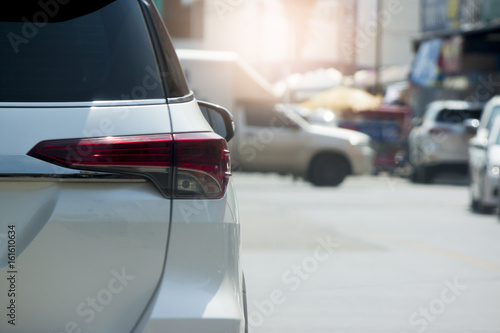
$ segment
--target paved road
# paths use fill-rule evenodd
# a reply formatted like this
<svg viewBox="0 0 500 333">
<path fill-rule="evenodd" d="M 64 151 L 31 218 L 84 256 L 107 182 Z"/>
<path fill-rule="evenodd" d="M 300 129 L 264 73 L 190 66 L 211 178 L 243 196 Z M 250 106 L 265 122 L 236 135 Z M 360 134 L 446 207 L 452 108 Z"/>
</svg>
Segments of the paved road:
<svg viewBox="0 0 500 333">
<path fill-rule="evenodd" d="M 280 333 L 325 332 L 356 333 L 379 332 L 387 333 L 438 332 L 500 332 L 500 224 L 495 216 L 479 216 L 469 212 L 467 187 L 456 181 L 440 180 L 435 185 L 414 185 L 404 180 L 385 177 L 366 177 L 350 178 L 339 188 L 317 188 L 300 181 L 294 182 L 291 178 L 257 174 L 235 174 L 235 178 L 242 222 L 243 242 L 243 262 L 247 283 L 251 332 Z"/>
</svg>

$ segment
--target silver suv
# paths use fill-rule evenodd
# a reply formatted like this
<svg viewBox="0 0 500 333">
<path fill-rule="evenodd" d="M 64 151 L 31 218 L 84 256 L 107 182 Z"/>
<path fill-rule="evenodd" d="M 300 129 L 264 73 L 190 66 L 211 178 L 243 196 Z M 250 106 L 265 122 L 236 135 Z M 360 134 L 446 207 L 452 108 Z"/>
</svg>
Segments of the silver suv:
<svg viewBox="0 0 500 333">
<path fill-rule="evenodd" d="M 228 112 L 216 106 L 197 102 L 189 89 L 163 23 L 151 0 L 18 0 L 2 4 L 0 14 L 0 233 L 0 333 L 65 332 L 147 333 L 162 332 L 246 332 L 244 283 L 240 263 L 240 226 L 230 169 L 227 141 L 232 137 L 232 121 Z"/>
<path fill-rule="evenodd" d="M 413 182 L 425 183 L 429 183 L 438 172 L 444 169 L 451 169 L 465 172 L 467 170 L 468 158 L 468 142 L 474 134 L 470 134 L 467 129 L 467 123 L 474 119 L 479 119 L 482 112 L 482 105 L 478 104 L 461 101 L 436 101 L 429 104 L 422 119 L 414 120 L 414 127 L 411 131 L 409 137 L 409 145 L 410 161 L 414 167 L 414 171 L 411 178 Z"/>
</svg>

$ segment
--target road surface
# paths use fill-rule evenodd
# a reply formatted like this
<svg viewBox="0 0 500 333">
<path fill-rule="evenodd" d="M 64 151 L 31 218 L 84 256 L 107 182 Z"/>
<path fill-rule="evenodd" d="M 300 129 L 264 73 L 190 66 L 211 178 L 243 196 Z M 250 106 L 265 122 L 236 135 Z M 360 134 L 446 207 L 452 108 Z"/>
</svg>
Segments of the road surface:
<svg viewBox="0 0 500 333">
<path fill-rule="evenodd" d="M 338 188 L 319 188 L 302 181 L 294 181 L 289 177 L 270 175 L 236 173 L 234 177 L 242 222 L 243 262 L 247 285 L 250 332 L 281 333 L 323 332 L 356 333 L 379 332 L 388 333 L 437 332 L 500 332 L 500 224 L 494 215 L 475 215 L 469 211 L 467 187 L 463 181 L 443 179 L 432 185 L 416 185 L 402 179 L 386 177 L 351 177 Z"/>
</svg>

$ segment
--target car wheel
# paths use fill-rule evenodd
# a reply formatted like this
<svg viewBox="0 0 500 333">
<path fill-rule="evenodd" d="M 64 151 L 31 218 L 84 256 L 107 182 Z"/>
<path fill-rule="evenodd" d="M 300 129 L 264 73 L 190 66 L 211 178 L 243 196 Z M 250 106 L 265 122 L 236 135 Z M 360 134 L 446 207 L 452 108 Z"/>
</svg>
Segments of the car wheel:
<svg viewBox="0 0 500 333">
<path fill-rule="evenodd" d="M 422 166 L 420 165 L 419 164 L 422 158 L 421 157 L 421 153 L 420 149 L 416 148 L 417 147 L 410 146 L 409 153 L 409 159 L 410 163 L 413 167 L 413 168 L 410 175 L 410 181 L 414 183 L 422 183 L 421 176 L 420 177 Z"/>
<path fill-rule="evenodd" d="M 494 207 L 484 205 L 483 200 L 483 191 L 482 187 L 483 186 L 479 187 L 479 198 L 478 196 L 477 200 L 471 192 L 471 208 L 473 212 L 480 214 L 489 214 L 493 213 L 494 209 Z"/>
<path fill-rule="evenodd" d="M 432 182 L 435 173 L 433 168 L 432 167 L 420 166 L 416 166 L 411 176 L 411 180 L 415 183 L 419 183 L 428 184 Z"/>
<path fill-rule="evenodd" d="M 482 214 L 492 214 L 494 210 L 494 207 L 484 205 L 481 201 L 476 201 L 475 207 L 473 204 L 472 208 L 475 213 Z"/>
<path fill-rule="evenodd" d="M 435 171 L 433 167 L 422 167 L 420 171 L 420 178 L 422 183 L 427 184 L 431 183 L 434 177 L 435 173 Z"/>
<path fill-rule="evenodd" d="M 343 157 L 339 155 L 319 155 L 312 161 L 309 173 L 309 181 L 317 186 L 338 186 L 343 182 L 346 176 L 350 174 L 350 166 L 348 161 Z"/>
<path fill-rule="evenodd" d="M 414 168 L 410 175 L 410 181 L 413 183 L 419 183 L 419 179 L 417 169 L 419 168 L 415 167 Z"/>
<path fill-rule="evenodd" d="M 479 205 L 480 207 L 478 200 L 476 200 L 472 198 L 471 199 L 470 207 L 473 212 L 478 213 L 479 213 Z"/>
</svg>

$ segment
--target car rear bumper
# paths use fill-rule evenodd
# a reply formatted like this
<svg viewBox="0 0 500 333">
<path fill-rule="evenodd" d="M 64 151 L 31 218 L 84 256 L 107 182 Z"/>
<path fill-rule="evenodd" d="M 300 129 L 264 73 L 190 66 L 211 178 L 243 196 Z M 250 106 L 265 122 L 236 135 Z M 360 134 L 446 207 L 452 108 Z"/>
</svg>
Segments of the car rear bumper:
<svg viewBox="0 0 500 333">
<path fill-rule="evenodd" d="M 12 293 L 0 293 L 1 304 L 16 303 L 11 313 L 13 322 L 0 321 L 0 332 L 60 332 L 64 331 L 107 332 L 130 332 L 146 307 L 160 279 L 164 263 L 170 220 L 170 201 L 161 196 L 154 186 L 144 181 L 135 182 L 123 181 L 96 182 L 70 179 L 50 179 L 22 180 L 15 178 L 0 179 L 0 215 L 2 222 L 1 236 L 7 229 L 7 223 L 17 232 L 13 235 L 15 256 L 0 258 L 0 291 L 12 289 Z M 12 277 L 10 282 L 5 277 Z"/>
<path fill-rule="evenodd" d="M 245 322 L 241 285 L 241 276 L 239 267 L 235 266 L 234 252 L 229 250 L 237 240 L 239 233 L 239 227 L 219 224 L 211 226 L 199 223 L 191 223 L 187 225 L 179 225 L 173 224 L 167 259 L 167 266 L 160 286 L 154 298 L 151 311 L 144 329 L 135 331 L 140 333 L 213 332 L 243 333 Z M 192 234 L 197 230 L 196 235 Z"/>
<path fill-rule="evenodd" d="M 461 147 L 456 149 L 448 149 L 437 144 L 433 143 L 432 145 L 428 145 L 420 149 L 420 158 L 421 162 L 417 164 L 428 166 L 439 165 L 464 165 L 468 164 L 468 160 L 469 158 L 467 149 Z"/>
<path fill-rule="evenodd" d="M 500 190 L 500 178 L 490 175 L 486 175 L 485 177 L 483 193 L 483 200 L 482 205 L 493 207 L 498 205 L 500 200 L 499 192 Z"/>
<path fill-rule="evenodd" d="M 153 333 L 184 332 L 198 332 L 209 333 L 232 332 L 244 332 L 244 327 L 242 331 L 242 323 L 241 319 L 211 318 L 186 318 L 182 319 L 153 319 L 150 324 L 142 333 Z"/>
</svg>

